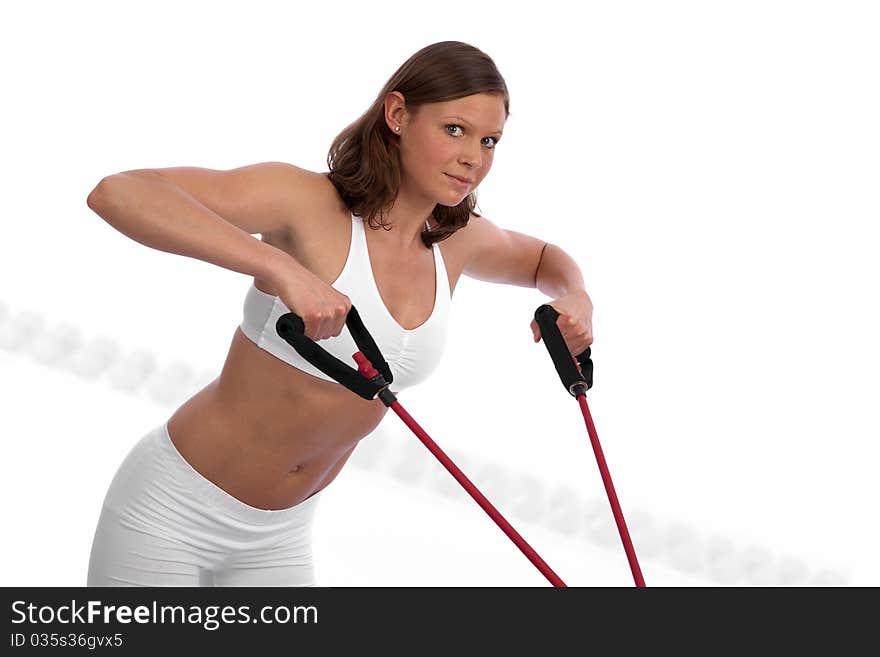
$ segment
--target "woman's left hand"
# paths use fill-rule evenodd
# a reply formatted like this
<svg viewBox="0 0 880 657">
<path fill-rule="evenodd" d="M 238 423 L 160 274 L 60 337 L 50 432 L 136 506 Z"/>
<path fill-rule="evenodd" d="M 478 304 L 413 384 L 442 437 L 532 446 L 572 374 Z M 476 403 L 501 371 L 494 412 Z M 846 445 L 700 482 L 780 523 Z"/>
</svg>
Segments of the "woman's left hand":
<svg viewBox="0 0 880 657">
<path fill-rule="evenodd" d="M 557 299 L 546 303 L 558 311 L 557 325 L 573 358 L 582 353 L 593 343 L 592 317 L 593 307 L 590 297 L 585 290 L 576 290 Z M 541 339 L 540 330 L 537 323 L 533 318 L 531 325 L 534 341 L 537 342 Z"/>
</svg>

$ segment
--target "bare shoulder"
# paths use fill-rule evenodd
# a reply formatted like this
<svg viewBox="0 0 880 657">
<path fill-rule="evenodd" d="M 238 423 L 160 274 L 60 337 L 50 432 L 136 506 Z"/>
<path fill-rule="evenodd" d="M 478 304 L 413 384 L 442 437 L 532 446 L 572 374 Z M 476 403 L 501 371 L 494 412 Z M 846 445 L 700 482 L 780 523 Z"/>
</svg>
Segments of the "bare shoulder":
<svg viewBox="0 0 880 657">
<path fill-rule="evenodd" d="M 344 203 L 325 172 L 317 172 L 294 165 L 284 163 L 287 177 L 290 181 L 290 189 L 297 192 L 290 197 L 289 211 L 283 224 L 269 235 L 270 239 L 283 240 L 295 243 L 308 240 L 318 231 L 327 230 L 329 217 L 341 215 L 345 209 Z"/>
<path fill-rule="evenodd" d="M 441 243 L 446 246 L 451 255 L 465 267 L 473 257 L 480 245 L 483 237 L 485 237 L 488 220 L 471 212 L 466 226 L 462 227 Z"/>
<path fill-rule="evenodd" d="M 276 245 L 302 243 L 311 239 L 317 233 L 324 232 L 338 222 L 327 222 L 330 217 L 342 216 L 345 210 L 345 206 L 335 188 L 324 173 L 315 172 L 298 166 L 284 163 L 273 163 L 280 171 L 275 183 L 280 186 L 287 186 L 286 207 L 281 221 L 269 231 L 263 231 L 263 241 Z"/>
<path fill-rule="evenodd" d="M 283 225 L 275 230 L 262 234 L 262 241 L 288 253 L 307 269 L 328 284 L 334 280 L 345 263 L 349 249 L 352 228 L 351 215 L 340 194 L 327 176 L 327 172 L 319 173 L 300 168 L 298 174 L 302 182 L 295 204 L 291 208 Z M 269 282 L 256 279 L 257 287 L 265 292 L 278 294 Z"/>
</svg>

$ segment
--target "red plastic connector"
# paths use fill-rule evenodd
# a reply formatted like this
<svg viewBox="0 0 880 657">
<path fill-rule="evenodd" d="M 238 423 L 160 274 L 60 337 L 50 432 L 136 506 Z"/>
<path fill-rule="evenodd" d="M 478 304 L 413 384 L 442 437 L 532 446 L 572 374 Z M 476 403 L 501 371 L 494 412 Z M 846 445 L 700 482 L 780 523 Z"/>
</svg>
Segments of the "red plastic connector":
<svg viewBox="0 0 880 657">
<path fill-rule="evenodd" d="M 378 371 L 374 368 L 368 358 L 360 351 L 359 351 L 352 355 L 358 365 L 358 369 L 361 374 L 367 378 L 372 380 L 376 376 L 378 375 Z"/>
</svg>

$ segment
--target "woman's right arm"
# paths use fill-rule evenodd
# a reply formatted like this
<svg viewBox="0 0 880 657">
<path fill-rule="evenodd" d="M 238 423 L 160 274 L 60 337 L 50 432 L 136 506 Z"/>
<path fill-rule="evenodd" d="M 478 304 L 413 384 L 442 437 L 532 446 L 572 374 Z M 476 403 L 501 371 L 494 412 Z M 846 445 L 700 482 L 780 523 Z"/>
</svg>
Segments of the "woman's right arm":
<svg viewBox="0 0 880 657">
<path fill-rule="evenodd" d="M 314 207 L 318 207 L 317 174 L 286 163 L 268 162 L 227 170 L 217 170 L 193 167 L 133 170 L 112 175 L 101 180 L 87 198 L 88 206 L 118 231 L 146 246 L 167 252 L 195 258 L 235 271 L 265 279 L 278 289 L 281 300 L 304 320 L 305 334 L 315 341 L 340 334 L 351 306 L 350 299 L 319 279 L 288 253 L 253 237 L 254 233 L 283 231 L 296 240 L 297 225 L 307 221 Z"/>
<path fill-rule="evenodd" d="M 287 228 L 294 219 L 295 194 L 306 195 L 304 176 L 311 173 L 283 163 L 269 162 L 226 171 L 188 167 L 155 170 L 147 169 L 122 172 L 103 178 L 87 198 L 88 206 L 118 231 L 146 246 L 167 252 L 195 258 L 235 271 L 272 281 L 300 265 L 291 255 L 253 237 L 251 233 L 262 233 Z"/>
</svg>

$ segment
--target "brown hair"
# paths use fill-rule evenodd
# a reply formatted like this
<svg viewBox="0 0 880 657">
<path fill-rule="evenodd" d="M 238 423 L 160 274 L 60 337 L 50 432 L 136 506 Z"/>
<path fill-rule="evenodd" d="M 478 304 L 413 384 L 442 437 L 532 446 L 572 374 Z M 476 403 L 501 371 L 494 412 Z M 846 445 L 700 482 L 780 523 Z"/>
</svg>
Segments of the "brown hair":
<svg viewBox="0 0 880 657">
<path fill-rule="evenodd" d="M 407 110 L 415 114 L 423 104 L 452 100 L 478 93 L 488 93 L 500 96 L 504 100 L 505 118 L 509 117 L 509 96 L 505 82 L 490 56 L 473 46 L 459 41 L 443 41 L 426 46 L 411 56 L 389 79 L 369 109 L 335 138 L 328 153 L 329 178 L 353 214 L 366 218 L 370 227 L 390 230 L 382 220 L 391 208 L 399 190 L 401 169 L 398 136 L 390 130 L 384 120 L 384 100 L 391 91 L 399 91 L 405 98 Z M 452 208 L 437 203 L 432 213 L 437 225 L 433 230 L 422 230 L 421 238 L 426 247 L 445 239 L 467 224 L 471 213 L 482 216 L 473 211 L 478 201 L 474 190 L 460 203 Z M 378 217 L 379 225 L 374 227 L 373 220 Z"/>
</svg>

